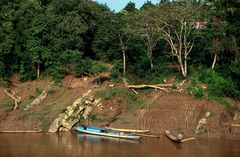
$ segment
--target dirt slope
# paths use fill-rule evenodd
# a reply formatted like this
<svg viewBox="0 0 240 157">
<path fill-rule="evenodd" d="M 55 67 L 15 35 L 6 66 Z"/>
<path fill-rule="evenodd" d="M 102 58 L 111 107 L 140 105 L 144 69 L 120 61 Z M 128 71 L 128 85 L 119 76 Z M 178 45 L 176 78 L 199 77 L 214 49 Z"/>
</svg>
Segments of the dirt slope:
<svg viewBox="0 0 240 157">
<path fill-rule="evenodd" d="M 1 87 L 0 91 L 0 130 L 31 130 L 40 128 L 46 130 L 54 119 L 60 113 L 76 99 L 89 90 L 92 90 L 92 94 L 102 97 L 104 109 L 102 110 L 95 108 L 90 120 L 82 123 L 103 126 L 108 126 L 120 128 L 145 129 L 149 129 L 154 134 L 161 134 L 166 129 L 177 130 L 185 133 L 192 136 L 198 122 L 204 116 L 206 112 L 211 112 L 211 116 L 208 120 L 207 127 L 207 131 L 208 135 L 221 136 L 226 130 L 224 124 L 232 118 L 230 114 L 226 112 L 223 106 L 211 101 L 203 99 L 196 99 L 191 96 L 181 93 L 166 93 L 161 91 L 151 90 L 145 91 L 139 90 L 139 95 L 135 95 L 129 90 L 125 88 L 123 84 L 119 84 L 115 83 L 113 88 L 108 85 L 113 84 L 110 80 L 106 80 L 106 82 L 99 86 L 99 84 L 93 83 L 94 78 L 90 77 L 78 78 L 71 76 L 67 76 L 61 83 L 55 84 L 49 80 L 39 80 L 23 83 L 18 82 L 9 89 L 14 90 L 17 95 L 21 97 L 22 102 L 20 105 L 20 109 L 13 111 L 9 110 L 13 105 L 14 102 L 1 91 L 5 88 Z M 33 101 L 39 94 L 41 90 L 48 90 L 49 94 L 47 98 L 37 106 L 27 111 L 24 110 L 25 106 Z M 234 133 L 239 133 L 240 131 L 234 129 Z"/>
</svg>

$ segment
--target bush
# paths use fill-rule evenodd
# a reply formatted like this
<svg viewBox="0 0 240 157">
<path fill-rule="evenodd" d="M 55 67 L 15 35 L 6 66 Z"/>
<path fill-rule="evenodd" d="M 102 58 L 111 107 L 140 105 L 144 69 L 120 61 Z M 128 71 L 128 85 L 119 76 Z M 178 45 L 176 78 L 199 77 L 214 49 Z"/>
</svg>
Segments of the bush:
<svg viewBox="0 0 240 157">
<path fill-rule="evenodd" d="M 104 63 L 103 63 L 99 61 L 94 61 L 88 58 L 84 58 L 86 59 L 83 59 L 77 63 L 74 64 L 73 72 L 74 76 L 81 77 L 79 76 L 89 75 L 93 75 L 95 76 L 99 74 L 99 73 L 106 72 L 108 71 L 108 67 L 105 66 Z"/>
<path fill-rule="evenodd" d="M 202 98 L 204 96 L 205 92 L 205 90 L 199 85 L 200 83 L 197 76 L 193 76 L 191 79 L 191 85 L 188 86 L 187 91 L 187 92 L 192 94 L 197 98 Z"/>
<path fill-rule="evenodd" d="M 10 84 L 10 82 L 5 78 L 1 78 L 0 76 L 0 86 L 8 87 Z"/>
<path fill-rule="evenodd" d="M 208 90 L 209 94 L 220 97 L 227 96 L 233 98 L 238 98 L 239 96 L 239 92 L 236 85 L 232 80 L 231 78 L 225 78 L 217 73 L 211 70 L 207 69 L 200 72 L 199 79 L 201 81 L 208 84 L 209 85 Z"/>
<path fill-rule="evenodd" d="M 114 66 L 110 72 L 110 76 L 115 80 L 120 78 L 121 76 L 122 67 L 122 63 L 119 61 L 114 61 Z"/>
<path fill-rule="evenodd" d="M 205 92 L 203 88 L 199 87 L 198 87 L 194 89 L 194 96 L 197 98 L 202 98 L 204 96 Z"/>
<path fill-rule="evenodd" d="M 239 92 L 236 90 L 236 86 L 235 85 L 231 79 L 226 79 L 220 76 L 216 75 L 214 75 L 211 82 L 210 82 L 208 90 L 209 90 L 210 94 L 211 94 L 222 97 L 224 96 L 228 96 L 233 98 L 237 98 L 239 96 Z"/>
<path fill-rule="evenodd" d="M 81 61 L 75 63 L 73 69 L 73 75 L 77 77 L 83 76 L 89 74 L 89 69 L 91 68 L 92 62 L 89 58 L 87 58 L 80 60 Z"/>
<path fill-rule="evenodd" d="M 23 82 L 26 82 L 27 81 L 36 79 L 37 75 L 37 72 L 30 68 L 31 67 L 26 66 L 23 64 L 21 64 L 19 74 L 19 80 Z"/>
<path fill-rule="evenodd" d="M 42 89 L 36 88 L 35 91 L 36 94 L 39 95 L 42 93 Z"/>
<path fill-rule="evenodd" d="M 105 66 L 104 63 L 103 63 L 99 61 L 92 61 L 91 66 L 91 68 L 87 71 L 92 75 L 98 75 L 99 73 L 106 72 L 108 71 L 108 67 Z"/>
<path fill-rule="evenodd" d="M 63 66 L 57 65 L 53 65 L 51 66 L 47 69 L 46 70 L 44 73 L 45 76 L 50 77 L 54 80 L 52 81 L 59 82 L 66 74 L 66 70 Z"/>
<path fill-rule="evenodd" d="M 31 99 L 35 99 L 35 98 L 33 95 L 29 95 L 28 98 Z"/>
<path fill-rule="evenodd" d="M 55 92 L 55 90 L 53 88 L 49 87 L 47 91 L 49 94 L 54 94 Z"/>
<path fill-rule="evenodd" d="M 210 99 L 215 101 L 219 103 L 220 104 L 222 104 L 225 108 L 226 110 L 230 112 L 231 111 L 231 107 L 230 103 L 223 98 L 222 97 L 212 96 L 210 95 L 209 99 L 210 97 Z"/>
</svg>

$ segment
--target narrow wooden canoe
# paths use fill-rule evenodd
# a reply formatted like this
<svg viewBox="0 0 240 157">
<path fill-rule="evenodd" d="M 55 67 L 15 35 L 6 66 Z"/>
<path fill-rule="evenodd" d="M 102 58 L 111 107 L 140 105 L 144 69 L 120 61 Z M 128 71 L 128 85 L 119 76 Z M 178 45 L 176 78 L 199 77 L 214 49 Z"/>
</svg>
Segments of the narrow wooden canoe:
<svg viewBox="0 0 240 157">
<path fill-rule="evenodd" d="M 114 137 L 117 138 L 132 139 L 137 140 L 141 139 L 141 136 L 134 134 L 125 134 L 121 132 L 109 129 L 103 128 L 92 126 L 86 126 L 78 125 L 74 127 L 74 129 L 80 132 L 90 134 L 102 136 Z"/>
<path fill-rule="evenodd" d="M 165 130 L 165 133 L 168 138 L 173 141 L 177 143 L 181 143 L 183 139 L 183 138 L 182 134 L 179 134 L 179 136 L 175 136 L 172 134 L 171 133 L 169 130 Z"/>
<path fill-rule="evenodd" d="M 44 131 L 41 130 L 37 130 L 23 131 L 2 131 L 4 130 L 0 131 L 0 133 L 40 133 Z"/>
<path fill-rule="evenodd" d="M 147 133 L 150 131 L 148 130 L 137 130 L 129 129 L 125 129 L 113 128 L 107 127 L 107 129 L 109 129 L 122 132 L 136 133 Z"/>
</svg>

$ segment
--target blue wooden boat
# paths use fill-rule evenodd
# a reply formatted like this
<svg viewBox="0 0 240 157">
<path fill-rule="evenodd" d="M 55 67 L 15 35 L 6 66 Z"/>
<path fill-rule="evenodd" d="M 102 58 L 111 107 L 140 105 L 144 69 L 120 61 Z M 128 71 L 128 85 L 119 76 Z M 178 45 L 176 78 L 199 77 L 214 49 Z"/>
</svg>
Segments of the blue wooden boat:
<svg viewBox="0 0 240 157">
<path fill-rule="evenodd" d="M 82 133 L 92 134 L 94 135 L 105 136 L 118 138 L 131 139 L 139 140 L 142 137 L 136 134 L 125 134 L 121 132 L 99 127 L 91 126 L 86 126 L 78 125 L 74 127 L 74 129 Z"/>
</svg>

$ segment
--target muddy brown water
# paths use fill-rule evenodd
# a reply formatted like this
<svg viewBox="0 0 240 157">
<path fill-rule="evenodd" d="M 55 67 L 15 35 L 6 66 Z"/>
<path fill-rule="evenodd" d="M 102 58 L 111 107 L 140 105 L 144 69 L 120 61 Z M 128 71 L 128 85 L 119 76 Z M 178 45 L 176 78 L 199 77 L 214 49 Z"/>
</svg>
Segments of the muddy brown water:
<svg viewBox="0 0 240 157">
<path fill-rule="evenodd" d="M 212 139 L 198 139 L 180 144 L 176 144 L 172 142 L 165 137 L 157 138 L 144 138 L 140 141 L 125 140 L 121 139 L 99 137 L 95 136 L 90 136 L 82 134 L 21 134 L 0 134 L 0 157 L 177 157 L 240 157 L 240 140 Z"/>
</svg>

